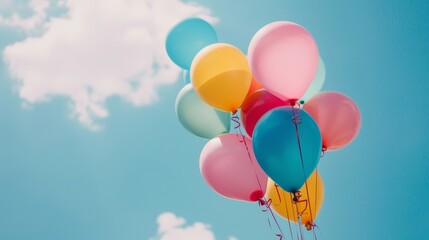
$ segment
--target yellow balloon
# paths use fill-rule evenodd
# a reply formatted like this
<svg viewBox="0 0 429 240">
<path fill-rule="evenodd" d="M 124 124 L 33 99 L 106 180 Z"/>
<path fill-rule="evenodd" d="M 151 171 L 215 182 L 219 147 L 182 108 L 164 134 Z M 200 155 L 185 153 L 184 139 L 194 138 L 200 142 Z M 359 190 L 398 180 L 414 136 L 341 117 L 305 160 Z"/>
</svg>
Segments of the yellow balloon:
<svg viewBox="0 0 429 240">
<path fill-rule="evenodd" d="M 301 216 L 301 222 L 309 231 L 312 227 L 315 219 L 322 205 L 324 194 L 324 187 L 322 179 L 318 172 L 314 171 L 310 177 L 296 195 L 300 195 L 299 199 L 296 203 L 293 201 L 294 195 L 291 193 L 285 191 L 275 184 L 273 180 L 269 179 L 267 185 L 266 198 L 272 201 L 271 205 L 272 209 L 285 218 L 298 223 L 299 221 L 298 216 Z M 307 187 L 310 199 L 307 197 Z"/>
<path fill-rule="evenodd" d="M 236 112 L 240 107 L 243 102 L 250 87 L 251 81 L 251 71 L 246 56 L 237 48 L 231 45 L 223 43 L 216 43 L 203 48 L 195 57 L 192 63 L 190 71 L 191 81 L 195 90 L 203 101 L 215 108 L 228 112 Z"/>
</svg>

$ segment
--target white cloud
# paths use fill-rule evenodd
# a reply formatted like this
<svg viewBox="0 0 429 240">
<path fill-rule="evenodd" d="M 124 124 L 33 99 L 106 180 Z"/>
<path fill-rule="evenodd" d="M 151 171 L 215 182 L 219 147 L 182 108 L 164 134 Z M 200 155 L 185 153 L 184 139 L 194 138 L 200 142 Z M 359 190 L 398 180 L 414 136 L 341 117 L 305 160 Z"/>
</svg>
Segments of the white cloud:
<svg viewBox="0 0 429 240">
<path fill-rule="evenodd" d="M 109 113 L 105 105 L 106 100 L 113 96 L 119 96 L 136 106 L 141 106 L 150 104 L 157 99 L 157 88 L 162 85 L 173 83 L 178 77 L 180 69 L 169 60 L 164 48 L 166 35 L 173 25 L 182 19 L 192 16 L 198 16 L 213 21 L 208 9 L 191 3 L 184 3 L 179 0 L 70 0 L 59 2 L 69 10 L 64 17 L 52 17 L 43 26 L 45 32 L 38 37 L 31 37 L 6 47 L 3 54 L 11 74 L 16 80 L 20 96 L 27 105 L 50 100 L 54 96 L 64 96 L 71 100 L 72 115 L 82 123 L 94 131 L 101 127 L 96 120 L 107 117 Z M 47 1 L 39 0 L 40 5 L 34 6 L 36 14 L 43 9 L 41 2 Z"/>
<path fill-rule="evenodd" d="M 227 239 L 230 240 L 239 240 L 235 237 L 231 236 Z"/>
<path fill-rule="evenodd" d="M 189 226 L 185 226 L 186 221 L 182 218 L 176 216 L 175 214 L 167 212 L 160 215 L 157 220 L 159 226 L 158 229 L 158 236 L 151 240 L 215 240 L 215 236 L 211 230 L 209 225 L 200 222 L 196 222 Z"/>
<path fill-rule="evenodd" d="M 0 25 L 11 27 L 21 28 L 26 31 L 30 31 L 42 24 L 46 17 L 46 12 L 49 7 L 49 0 L 30 0 L 28 6 L 33 13 L 33 15 L 27 18 L 23 18 L 17 13 L 12 14 L 11 16 L 6 18 L 0 15 Z M 7 7 L 12 7 L 13 3 L 8 0 L 0 0 L 0 6 Z"/>
</svg>

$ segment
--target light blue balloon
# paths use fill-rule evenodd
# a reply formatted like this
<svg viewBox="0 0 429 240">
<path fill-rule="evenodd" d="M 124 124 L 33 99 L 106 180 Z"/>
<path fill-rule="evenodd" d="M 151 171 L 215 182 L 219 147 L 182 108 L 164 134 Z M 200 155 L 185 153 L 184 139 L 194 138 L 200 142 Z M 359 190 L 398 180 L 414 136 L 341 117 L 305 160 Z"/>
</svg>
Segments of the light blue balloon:
<svg viewBox="0 0 429 240">
<path fill-rule="evenodd" d="M 213 27 L 207 22 L 199 18 L 191 18 L 183 21 L 177 24 L 169 33 L 166 40 L 166 48 L 168 55 L 173 62 L 184 69 L 190 69 L 193 59 L 198 52 L 204 47 L 217 42 L 217 36 L 215 31 Z"/>
<path fill-rule="evenodd" d="M 190 76 L 190 71 L 186 70 L 183 70 L 183 80 L 185 84 L 187 84 L 191 83 Z"/>
<path fill-rule="evenodd" d="M 304 104 L 307 102 L 320 91 L 325 81 L 326 75 L 326 70 L 325 65 L 323 60 L 320 56 L 319 58 L 319 62 L 317 70 L 315 76 L 312 81 L 310 85 L 303 96 L 300 100 L 300 104 Z"/>
<path fill-rule="evenodd" d="M 322 143 L 320 131 L 316 123 L 310 115 L 304 110 L 295 109 L 298 113 L 300 117 L 300 122 L 298 125 L 299 138 L 302 151 L 302 162 L 301 159 L 294 120 L 294 113 L 292 107 L 280 107 L 272 110 L 267 113 L 258 121 L 253 134 L 253 145 L 256 158 L 261 167 L 270 178 L 286 191 L 293 193 L 299 190 L 317 166 L 321 153 L 321 149 Z"/>
<path fill-rule="evenodd" d="M 230 113 L 217 110 L 213 108 L 200 99 L 196 92 L 194 90 L 192 84 L 186 84 L 179 93 L 176 99 L 176 104 L 175 108 L 177 117 L 185 129 L 197 136 L 208 139 L 211 139 L 221 134 L 230 132 L 230 120 L 231 116 Z"/>
</svg>

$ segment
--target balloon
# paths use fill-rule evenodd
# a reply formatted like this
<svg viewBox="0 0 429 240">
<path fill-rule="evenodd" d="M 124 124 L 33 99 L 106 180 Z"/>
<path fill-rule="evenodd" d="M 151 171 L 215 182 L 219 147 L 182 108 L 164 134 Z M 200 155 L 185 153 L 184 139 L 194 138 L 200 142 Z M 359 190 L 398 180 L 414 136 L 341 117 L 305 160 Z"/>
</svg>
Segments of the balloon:
<svg viewBox="0 0 429 240">
<path fill-rule="evenodd" d="M 169 33 L 167 37 L 166 43 L 166 47 L 167 53 L 170 58 L 173 62 L 179 66 L 184 69 L 189 69 L 191 65 L 192 61 L 197 52 L 206 46 L 217 42 L 217 36 L 215 31 L 211 25 L 207 22 L 202 19 L 198 18 L 189 18 L 177 24 Z"/>
<path fill-rule="evenodd" d="M 252 77 L 251 82 L 251 84 L 245 99 L 246 99 L 256 91 L 261 90 L 259 89 L 263 89 L 261 84 L 257 81 L 256 80 L 254 77 Z"/>
<path fill-rule="evenodd" d="M 260 167 L 255 159 L 253 152 L 252 144 L 250 139 L 243 138 L 249 150 L 247 151 L 245 144 L 241 142 L 237 135 L 229 133 L 221 135 L 209 141 L 204 147 L 200 156 L 200 170 L 203 177 L 208 184 L 216 192 L 228 198 L 245 201 L 256 201 L 264 196 L 268 177 Z M 251 159 L 248 157 L 250 152 Z"/>
<path fill-rule="evenodd" d="M 241 120 L 244 127 L 248 135 L 252 137 L 255 125 L 258 121 L 265 113 L 274 108 L 282 106 L 291 105 L 278 98 L 267 91 L 263 89 L 261 89 L 248 96 L 242 105 L 241 110 Z"/>
<path fill-rule="evenodd" d="M 321 175 L 315 170 L 304 185 L 303 185 L 299 191 L 300 196 L 298 202 L 294 203 L 293 198 L 294 198 L 293 194 L 287 192 L 276 186 L 274 181 L 270 179 L 268 180 L 266 194 L 266 198 L 272 200 L 271 206 L 273 210 L 283 217 L 292 221 L 299 223 L 298 216 L 301 215 L 301 223 L 311 228 L 314 224 L 314 220 L 318 215 L 324 199 L 324 186 Z M 307 189 L 309 194 L 309 198 L 307 194 Z"/>
<path fill-rule="evenodd" d="M 183 126 L 189 131 L 199 137 L 210 139 L 215 137 L 221 134 L 229 132 L 230 126 L 230 113 L 219 111 L 211 107 L 202 101 L 195 92 L 191 84 L 187 84 L 179 93 L 176 99 L 176 114 Z"/>
<path fill-rule="evenodd" d="M 324 83 L 326 75 L 325 65 L 322 59 L 323 58 L 319 58 L 319 62 L 315 77 L 314 78 L 310 85 L 307 89 L 303 97 L 302 96 L 299 103 L 303 104 L 307 102 L 315 95 L 320 91 Z"/>
<path fill-rule="evenodd" d="M 251 73 L 246 56 L 238 49 L 232 45 L 221 43 L 217 43 L 206 47 L 200 51 L 194 59 L 191 68 L 191 80 L 194 87 L 199 96 L 208 104 L 218 109 L 228 112 L 234 112 L 238 110 L 245 98 L 251 84 Z"/>
<path fill-rule="evenodd" d="M 327 150 L 333 150 L 341 148 L 350 143 L 356 136 L 359 131 L 361 123 L 361 117 L 359 109 L 352 99 L 338 92 L 322 92 L 313 97 L 310 101 L 305 104 L 303 108 L 312 116 L 319 126 L 322 136 L 322 146 Z"/>
<path fill-rule="evenodd" d="M 252 71 L 256 79 L 260 82 L 263 87 L 284 100 L 287 99 L 300 99 L 303 95 L 313 79 L 316 72 L 319 58 L 317 46 L 314 39 L 308 31 L 296 23 L 283 21 L 278 21 L 266 25 L 257 32 L 252 39 L 248 49 L 248 55 Z"/>
<path fill-rule="evenodd" d="M 256 158 L 262 168 L 267 174 L 272 179 L 285 190 L 292 193 L 299 190 L 316 167 L 321 154 L 321 137 L 319 129 L 316 123 L 308 113 L 297 108 L 287 107 L 278 107 L 266 113 L 258 122 L 254 130 L 253 137 L 253 144 Z M 294 113 L 301 119 L 296 119 L 298 129 L 301 151 L 298 142 L 296 127 L 294 123 Z"/>
<path fill-rule="evenodd" d="M 183 80 L 185 84 L 187 84 L 191 83 L 190 78 L 190 72 L 186 70 L 184 70 L 183 73 Z"/>
</svg>

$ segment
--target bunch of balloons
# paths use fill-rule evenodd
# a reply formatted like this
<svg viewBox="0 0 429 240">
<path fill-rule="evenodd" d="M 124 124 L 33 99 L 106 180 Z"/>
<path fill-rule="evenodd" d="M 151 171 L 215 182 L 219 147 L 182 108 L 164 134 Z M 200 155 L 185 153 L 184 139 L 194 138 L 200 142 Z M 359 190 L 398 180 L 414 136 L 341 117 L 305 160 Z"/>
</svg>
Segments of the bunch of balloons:
<svg viewBox="0 0 429 240">
<path fill-rule="evenodd" d="M 235 46 L 224 43 L 218 43 L 216 32 L 208 22 L 198 18 L 190 18 L 179 23 L 170 31 L 166 41 L 166 49 L 171 60 L 184 69 L 185 85 L 178 95 L 176 101 L 176 113 L 180 122 L 187 130 L 199 137 L 210 139 L 201 151 L 200 160 L 200 170 L 204 179 L 213 190 L 227 198 L 244 201 L 270 203 L 275 212 L 289 220 L 311 228 L 322 203 L 324 187 L 321 177 L 316 169 L 320 158 L 324 152 L 344 147 L 354 139 L 360 128 L 360 113 L 358 107 L 349 97 L 337 92 L 319 92 L 325 79 L 325 66 L 319 55 L 317 45 L 311 34 L 304 28 L 296 23 L 284 21 L 272 22 L 260 29 L 252 38 L 246 55 Z M 239 130 L 240 134 L 230 132 L 231 122 L 236 124 L 235 128 Z M 243 126 L 247 135 L 240 133 Z"/>
</svg>

